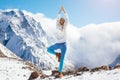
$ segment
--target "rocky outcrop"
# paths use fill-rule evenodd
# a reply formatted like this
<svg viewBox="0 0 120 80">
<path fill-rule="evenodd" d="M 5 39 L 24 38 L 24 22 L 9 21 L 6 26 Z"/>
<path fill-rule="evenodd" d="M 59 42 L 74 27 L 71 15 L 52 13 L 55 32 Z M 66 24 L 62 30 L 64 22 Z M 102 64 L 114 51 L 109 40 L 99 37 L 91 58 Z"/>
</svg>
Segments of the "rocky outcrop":
<svg viewBox="0 0 120 80">
<path fill-rule="evenodd" d="M 120 69 L 120 63 L 119 65 L 117 65 L 113 68 L 116 69 Z"/>
<path fill-rule="evenodd" d="M 77 71 L 79 72 L 84 71 L 82 72 L 86 71 L 90 71 L 90 69 L 86 67 L 80 67 L 80 69 L 79 67 Z"/>
<path fill-rule="evenodd" d="M 33 71 L 35 72 L 32 72 L 28 80 L 32 80 L 38 78 L 39 77 L 39 73 L 37 71 Z"/>
<path fill-rule="evenodd" d="M 91 69 L 91 72 L 93 72 L 101 70 L 110 70 L 110 68 L 111 67 L 107 66 L 103 65 L 105 66 L 98 67 Z"/>
</svg>

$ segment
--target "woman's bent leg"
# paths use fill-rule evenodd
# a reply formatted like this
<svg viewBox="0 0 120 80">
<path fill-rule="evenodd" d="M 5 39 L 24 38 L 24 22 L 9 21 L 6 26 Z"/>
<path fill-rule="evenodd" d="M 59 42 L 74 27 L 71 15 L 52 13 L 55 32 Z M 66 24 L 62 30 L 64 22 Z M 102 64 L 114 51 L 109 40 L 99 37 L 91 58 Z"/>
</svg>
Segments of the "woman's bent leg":
<svg viewBox="0 0 120 80">
<path fill-rule="evenodd" d="M 59 45 L 57 44 L 55 44 L 47 48 L 47 51 L 50 53 L 55 55 L 56 54 L 55 50 L 59 48 Z"/>
</svg>

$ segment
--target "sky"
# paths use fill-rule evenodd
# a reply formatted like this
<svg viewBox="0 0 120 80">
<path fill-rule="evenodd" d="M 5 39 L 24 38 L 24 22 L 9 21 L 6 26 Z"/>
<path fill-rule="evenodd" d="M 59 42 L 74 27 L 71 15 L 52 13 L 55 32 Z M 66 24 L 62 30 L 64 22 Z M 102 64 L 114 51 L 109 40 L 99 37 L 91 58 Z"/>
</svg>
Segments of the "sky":
<svg viewBox="0 0 120 80">
<path fill-rule="evenodd" d="M 42 13 L 47 17 L 53 19 L 55 19 L 59 10 L 62 5 L 66 8 L 68 15 L 69 15 L 70 23 L 78 27 L 80 27 L 84 26 L 88 24 L 93 24 L 91 23 L 98 24 L 108 22 L 113 22 L 120 21 L 120 0 L 0 0 L 0 9 L 4 10 L 5 9 L 17 9 L 24 10 L 34 13 Z"/>
</svg>

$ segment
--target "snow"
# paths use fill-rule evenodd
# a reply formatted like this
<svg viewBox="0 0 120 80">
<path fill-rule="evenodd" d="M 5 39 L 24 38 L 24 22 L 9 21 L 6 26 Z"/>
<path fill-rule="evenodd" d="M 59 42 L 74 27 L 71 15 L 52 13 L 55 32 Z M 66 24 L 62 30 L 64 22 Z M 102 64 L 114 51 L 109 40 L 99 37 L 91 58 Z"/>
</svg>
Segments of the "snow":
<svg viewBox="0 0 120 80">
<path fill-rule="evenodd" d="M 0 43 L 0 54 L 2 54 L 2 52 L 5 56 L 9 57 L 21 59 L 18 57 L 13 53 Z"/>
<path fill-rule="evenodd" d="M 32 72 L 36 70 L 37 68 L 29 62 L 23 60 L 18 57 L 4 46 L 0 43 L 0 80 L 28 80 Z"/>
<path fill-rule="evenodd" d="M 120 80 L 120 70 L 118 69 L 114 69 L 116 70 L 107 71 L 103 71 L 91 73 L 87 72 L 85 73 L 81 76 L 75 77 L 76 79 L 81 80 Z M 71 78 L 71 80 L 72 80 L 72 79 Z"/>
<path fill-rule="evenodd" d="M 0 58 L 0 77 L 1 75 L 0 80 L 27 80 L 29 77 L 32 71 L 27 68 L 28 69 L 24 69 L 24 67 L 29 67 L 29 66 L 24 64 L 24 62 L 16 60 L 17 59 L 7 58 Z"/>
<path fill-rule="evenodd" d="M 30 66 L 30 64 L 29 66 L 30 62 L 25 61 L 21 59 L 18 57 L 4 46 L 0 43 L 0 55 L 4 55 L 2 56 L 0 56 L 0 80 L 27 80 L 31 74 L 31 71 L 32 73 L 35 69 L 36 70 L 35 66 Z"/>
<path fill-rule="evenodd" d="M 27 80 L 29 77 L 32 71 L 26 68 L 26 69 L 22 67 L 29 67 L 28 65 L 24 65 L 26 64 L 22 61 L 16 60 L 18 59 L 6 58 L 0 58 L 0 65 L 1 63 L 0 68 L 0 75 L 1 77 L 2 75 L 1 80 Z M 40 77 L 39 77 L 36 79 L 35 80 L 120 80 L 120 69 L 115 69 L 113 70 L 109 70 L 105 71 L 103 70 L 95 72 L 91 72 L 87 71 L 89 72 L 84 72 L 80 75 L 79 76 L 69 75 L 63 76 L 61 79 L 59 78 L 54 79 L 56 78 L 54 76 L 50 76 L 50 77 L 44 79 L 40 79 Z M 43 73 L 47 75 L 51 75 L 51 71 L 43 71 Z"/>
<path fill-rule="evenodd" d="M 43 70 L 43 72 L 42 70 L 43 74 L 50 75 L 52 74 L 52 72 L 48 70 Z"/>
<path fill-rule="evenodd" d="M 120 69 L 115 69 L 113 70 L 109 70 L 105 71 L 103 70 L 95 72 L 84 72 L 80 75 L 78 76 L 70 75 L 64 76 L 61 78 L 57 78 L 55 79 L 55 77 L 51 76 L 47 78 L 46 78 L 42 80 L 50 80 L 48 79 L 52 80 L 120 80 Z M 44 73 L 49 75 L 50 73 L 50 71 L 45 71 Z"/>
</svg>

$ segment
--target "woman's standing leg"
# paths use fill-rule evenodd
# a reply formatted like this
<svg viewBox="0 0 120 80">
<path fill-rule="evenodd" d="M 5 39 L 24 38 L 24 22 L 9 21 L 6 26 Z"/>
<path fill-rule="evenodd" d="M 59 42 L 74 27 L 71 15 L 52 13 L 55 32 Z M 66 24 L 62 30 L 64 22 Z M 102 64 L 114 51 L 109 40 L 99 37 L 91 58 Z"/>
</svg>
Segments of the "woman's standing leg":
<svg viewBox="0 0 120 80">
<path fill-rule="evenodd" d="M 66 52 L 66 44 L 64 44 L 60 47 L 61 49 L 61 55 L 59 67 L 59 71 L 61 74 L 63 67 L 65 54 Z"/>
</svg>

